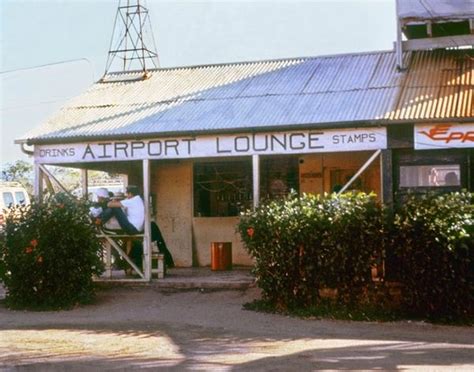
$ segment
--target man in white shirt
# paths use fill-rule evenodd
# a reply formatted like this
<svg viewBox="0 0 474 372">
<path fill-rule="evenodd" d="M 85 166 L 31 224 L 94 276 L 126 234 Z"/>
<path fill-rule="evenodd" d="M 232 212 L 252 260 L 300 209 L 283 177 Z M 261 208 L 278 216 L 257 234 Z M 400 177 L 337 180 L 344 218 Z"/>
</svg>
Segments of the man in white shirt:
<svg viewBox="0 0 474 372">
<path fill-rule="evenodd" d="M 108 201 L 107 206 L 108 208 L 102 213 L 100 217 L 103 223 L 107 222 L 112 217 L 116 218 L 120 226 L 126 233 L 131 235 L 138 234 L 143 231 L 145 215 L 144 203 L 142 199 L 139 195 L 139 190 L 137 186 L 133 186 L 129 185 L 126 190 L 126 199 L 120 201 L 116 200 Z"/>
</svg>

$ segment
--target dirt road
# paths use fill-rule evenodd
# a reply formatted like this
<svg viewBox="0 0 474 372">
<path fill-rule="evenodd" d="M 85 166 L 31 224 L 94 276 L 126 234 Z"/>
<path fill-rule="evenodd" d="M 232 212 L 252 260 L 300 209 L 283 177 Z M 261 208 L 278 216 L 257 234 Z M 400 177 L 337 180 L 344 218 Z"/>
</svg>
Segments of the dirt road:
<svg viewBox="0 0 474 372">
<path fill-rule="evenodd" d="M 102 291 L 96 304 L 62 312 L 32 312 L 10 311 L 0 305 L 0 370 L 42 371 L 89 370 L 128 370 L 141 368 L 174 370 L 251 371 L 295 371 L 347 369 L 366 370 L 370 369 L 457 370 L 474 370 L 474 333 L 473 328 L 438 326 L 421 323 L 398 322 L 385 324 L 335 321 L 303 320 L 242 310 L 242 304 L 258 297 L 258 290 L 205 292 L 198 291 L 164 292 L 152 287 L 136 288 L 115 288 Z"/>
</svg>

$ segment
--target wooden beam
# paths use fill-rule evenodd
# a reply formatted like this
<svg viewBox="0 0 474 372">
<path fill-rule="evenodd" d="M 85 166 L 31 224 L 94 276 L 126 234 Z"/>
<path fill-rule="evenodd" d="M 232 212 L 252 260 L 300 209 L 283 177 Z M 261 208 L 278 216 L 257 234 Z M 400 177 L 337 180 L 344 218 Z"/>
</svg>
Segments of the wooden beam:
<svg viewBox="0 0 474 372">
<path fill-rule="evenodd" d="M 39 166 L 44 174 L 51 180 L 54 180 L 58 186 L 59 186 L 62 191 L 70 195 L 70 193 L 61 183 L 46 167 L 45 165 L 41 164 L 39 164 Z"/>
<path fill-rule="evenodd" d="M 474 46 L 474 35 L 457 35 L 442 37 L 431 38 L 417 39 L 402 41 L 402 50 L 405 51 L 422 50 L 441 49 L 449 47 L 466 46 Z"/>
<path fill-rule="evenodd" d="M 140 270 L 130 258 L 114 240 L 114 238 L 125 238 L 123 237 L 131 238 L 135 238 L 139 235 L 114 235 L 100 234 L 96 236 L 101 239 L 105 239 L 109 245 L 106 249 L 110 249 L 111 246 L 118 252 L 120 256 L 128 262 L 141 278 L 146 279 L 146 275 Z M 109 251 L 107 251 L 107 260 L 111 260 L 111 256 Z M 105 264 L 110 267 L 110 261 Z"/>
</svg>

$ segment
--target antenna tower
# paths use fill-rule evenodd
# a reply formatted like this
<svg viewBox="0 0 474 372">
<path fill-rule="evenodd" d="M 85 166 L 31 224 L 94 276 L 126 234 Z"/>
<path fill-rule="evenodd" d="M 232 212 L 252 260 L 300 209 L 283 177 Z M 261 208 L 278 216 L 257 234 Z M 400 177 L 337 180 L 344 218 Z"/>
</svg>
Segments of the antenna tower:
<svg viewBox="0 0 474 372">
<path fill-rule="evenodd" d="M 142 5 L 143 1 L 137 0 L 120 0 L 115 19 L 113 32 L 109 49 L 104 77 L 109 72 L 143 71 L 143 79 L 148 77 L 147 68 L 159 68 L 159 61 L 150 21 L 148 9 Z"/>
</svg>

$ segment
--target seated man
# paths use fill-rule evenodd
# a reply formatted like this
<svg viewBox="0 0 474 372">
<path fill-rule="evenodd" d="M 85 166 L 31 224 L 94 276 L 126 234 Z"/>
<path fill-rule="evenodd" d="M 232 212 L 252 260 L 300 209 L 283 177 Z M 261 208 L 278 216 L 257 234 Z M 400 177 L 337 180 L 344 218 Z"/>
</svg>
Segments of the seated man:
<svg viewBox="0 0 474 372">
<path fill-rule="evenodd" d="M 98 188 L 95 193 L 97 200 L 90 209 L 90 213 L 92 217 L 97 218 L 98 218 L 107 207 L 107 204 L 109 200 L 109 192 L 107 188 Z"/>
<path fill-rule="evenodd" d="M 106 223 L 110 218 L 115 217 L 117 220 L 121 228 L 128 234 L 133 235 L 138 234 L 143 231 L 145 215 L 145 210 L 143 201 L 139 195 L 138 187 L 134 186 L 128 186 L 126 190 L 126 199 L 122 200 L 112 200 L 107 203 L 107 208 L 102 212 L 100 216 L 102 223 Z"/>
<path fill-rule="evenodd" d="M 97 224 L 102 224 L 102 220 L 101 216 L 106 209 L 108 208 L 107 205 L 110 200 L 111 196 L 111 192 L 106 188 L 98 188 L 95 193 L 96 197 L 96 201 L 90 209 L 90 213 L 91 217 L 95 218 Z M 119 224 L 115 217 L 110 217 L 103 225 L 104 228 L 110 230 L 117 230 L 121 229 Z"/>
</svg>

